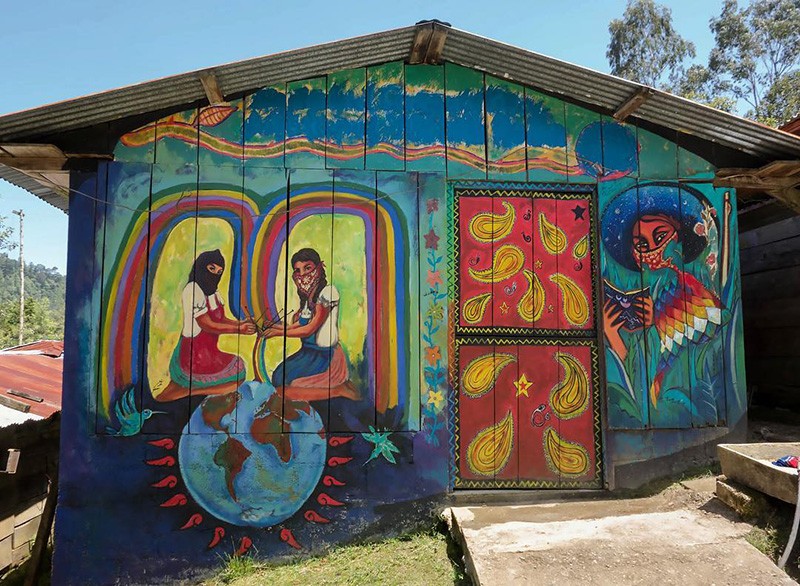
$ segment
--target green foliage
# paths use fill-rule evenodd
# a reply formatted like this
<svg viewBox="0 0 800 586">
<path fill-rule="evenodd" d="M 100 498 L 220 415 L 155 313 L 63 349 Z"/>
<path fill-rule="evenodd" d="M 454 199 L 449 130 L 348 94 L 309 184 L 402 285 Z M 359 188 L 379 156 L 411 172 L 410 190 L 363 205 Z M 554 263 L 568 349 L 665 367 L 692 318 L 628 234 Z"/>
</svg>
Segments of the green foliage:
<svg viewBox="0 0 800 586">
<path fill-rule="evenodd" d="M 745 116 L 773 126 L 784 124 L 800 113 L 800 0 L 753 0 L 746 6 L 739 6 L 737 0 L 725 0 L 719 16 L 711 19 L 709 25 L 716 42 L 706 65 L 695 63 L 685 69 L 687 59 L 695 57 L 694 45 L 673 29 L 670 10 L 650 0 L 630 0 L 622 19 L 613 19 L 609 25 L 611 36 L 607 54 L 612 73 L 638 82 L 670 91 L 687 98 L 724 111 L 745 110 Z"/>
<path fill-rule="evenodd" d="M 0 216 L 0 250 L 10 250 L 14 249 L 16 245 L 12 243 L 11 236 L 13 232 L 12 228 L 6 225 L 7 218 L 4 216 Z"/>
<path fill-rule="evenodd" d="M 748 7 L 740 7 L 736 0 L 726 0 L 719 18 L 711 18 L 710 27 L 715 37 L 715 46 L 709 58 L 709 68 L 715 77 L 719 88 L 735 98 L 745 102 L 751 107 L 746 115 L 763 122 L 783 123 L 796 115 L 800 94 L 797 84 L 796 68 L 800 59 L 800 3 L 796 0 L 753 0 Z"/>
<path fill-rule="evenodd" d="M 65 277 L 54 268 L 47 268 L 38 264 L 26 263 L 25 278 L 25 290 L 26 296 L 24 341 L 29 342 L 44 338 L 63 339 L 64 308 L 66 285 Z M 19 303 L 19 262 L 0 252 L 0 348 L 16 345 L 18 341 Z"/>
<path fill-rule="evenodd" d="M 671 10 L 651 0 L 629 0 L 622 18 L 612 20 L 608 26 L 611 37 L 607 52 L 612 74 L 642 83 L 654 87 L 665 89 L 672 87 L 683 77 L 683 63 L 689 58 L 695 57 L 695 45 L 681 37 L 673 27 Z"/>
<path fill-rule="evenodd" d="M 63 319 L 59 320 L 50 307 L 49 302 L 45 299 L 26 297 L 25 306 L 23 341 L 26 343 L 42 339 L 63 339 Z M 19 300 L 8 300 L 0 303 L 0 348 L 4 348 L 17 345 L 19 340 L 18 336 L 19 326 Z"/>
</svg>

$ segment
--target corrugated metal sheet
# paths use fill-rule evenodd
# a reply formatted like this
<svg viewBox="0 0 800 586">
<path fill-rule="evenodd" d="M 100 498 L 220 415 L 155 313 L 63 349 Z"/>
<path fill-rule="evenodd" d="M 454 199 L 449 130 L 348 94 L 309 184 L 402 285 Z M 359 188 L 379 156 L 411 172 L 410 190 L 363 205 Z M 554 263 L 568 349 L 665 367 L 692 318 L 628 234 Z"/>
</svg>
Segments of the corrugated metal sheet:
<svg viewBox="0 0 800 586">
<path fill-rule="evenodd" d="M 443 54 L 445 60 L 471 67 L 589 105 L 598 106 L 610 112 L 614 111 L 642 86 L 639 84 L 458 30 L 450 30 Z M 733 148 L 761 159 L 794 158 L 800 156 L 800 138 L 784 132 L 657 90 L 636 112 L 633 117 Z"/>
<path fill-rule="evenodd" d="M 63 343 L 53 341 L 44 348 L 19 348 L 0 351 L 0 394 L 30 407 L 30 413 L 43 417 L 47 417 L 61 409 L 63 358 Z M 19 391 L 41 399 L 41 401 L 34 401 L 18 395 L 7 394 L 9 390 Z M 59 344 L 61 352 L 53 355 Z"/>
<path fill-rule="evenodd" d="M 199 70 L 57 103 L 0 117 L 0 142 L 23 142 L 27 138 L 45 134 L 52 134 L 184 104 L 206 98 L 198 76 Z M 404 28 L 305 48 L 214 67 L 201 71 L 213 71 L 225 95 L 240 94 L 275 82 L 302 79 L 338 70 L 403 59 L 409 54 L 416 27 Z"/>
<path fill-rule="evenodd" d="M 593 108 L 613 112 L 642 86 L 635 83 L 459 30 L 449 28 L 442 58 L 557 95 Z M 37 108 L 0 117 L 0 142 L 20 142 L 149 112 L 179 107 L 206 97 L 196 71 Z M 417 26 L 413 26 L 214 67 L 202 71 L 213 71 L 225 95 L 242 94 L 276 82 L 303 79 L 339 70 L 404 59 L 409 55 Z M 735 149 L 754 157 L 756 164 L 783 158 L 800 158 L 800 138 L 660 91 L 656 91 L 633 115 L 639 119 Z M 66 212 L 67 199 L 49 187 L 43 187 L 32 178 L 0 164 L 0 177 L 28 190 Z"/>
<path fill-rule="evenodd" d="M 63 211 L 68 212 L 69 201 L 67 196 L 59 192 L 53 187 L 44 185 L 32 177 L 13 168 L 0 164 L 0 178 L 35 195 L 46 202 Z"/>
</svg>

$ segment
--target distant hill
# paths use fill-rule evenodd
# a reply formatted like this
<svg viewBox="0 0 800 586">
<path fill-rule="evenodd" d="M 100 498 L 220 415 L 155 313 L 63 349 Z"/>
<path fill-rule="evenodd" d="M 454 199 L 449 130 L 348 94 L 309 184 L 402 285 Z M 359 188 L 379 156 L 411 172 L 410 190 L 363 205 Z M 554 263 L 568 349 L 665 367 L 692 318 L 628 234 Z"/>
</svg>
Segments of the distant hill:
<svg viewBox="0 0 800 586">
<path fill-rule="evenodd" d="M 66 277 L 58 272 L 57 268 L 48 268 L 40 264 L 26 263 L 25 278 L 26 314 L 25 342 L 43 338 L 51 338 L 62 339 L 65 308 Z M 0 348 L 14 345 L 18 340 L 18 328 L 19 312 L 18 308 L 19 292 L 19 261 L 11 258 L 5 253 L 0 253 Z"/>
</svg>

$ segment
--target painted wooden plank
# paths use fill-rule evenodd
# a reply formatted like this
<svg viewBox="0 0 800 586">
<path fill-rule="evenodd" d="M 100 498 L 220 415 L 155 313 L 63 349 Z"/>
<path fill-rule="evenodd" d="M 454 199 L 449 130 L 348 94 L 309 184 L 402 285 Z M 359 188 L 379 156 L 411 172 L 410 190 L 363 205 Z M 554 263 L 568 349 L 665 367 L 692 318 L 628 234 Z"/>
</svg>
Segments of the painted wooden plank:
<svg viewBox="0 0 800 586">
<path fill-rule="evenodd" d="M 287 107 L 286 130 L 285 163 L 287 168 L 297 169 L 306 168 L 324 168 L 325 160 L 327 80 L 324 76 L 307 80 L 287 83 Z"/>
<path fill-rule="evenodd" d="M 378 212 L 392 222 L 384 240 L 378 239 L 376 246 L 381 247 L 381 242 L 388 244 L 391 238 L 393 254 L 388 257 L 394 271 L 389 274 L 376 274 L 379 286 L 391 275 L 390 283 L 394 282 L 396 309 L 394 319 L 397 330 L 397 344 L 389 348 L 395 355 L 398 376 L 397 387 L 397 408 L 402 419 L 393 424 L 400 430 L 420 431 L 420 418 L 421 394 L 419 385 L 420 375 L 420 335 L 423 317 L 420 312 L 420 294 L 423 283 L 426 287 L 443 287 L 446 279 L 443 269 L 426 271 L 424 281 L 420 282 L 420 246 L 419 225 L 420 205 L 417 190 L 417 174 L 379 172 L 377 176 Z M 426 364 L 426 368 L 436 369 L 444 366 L 434 353 Z M 379 414 L 377 423 L 385 427 L 392 422 L 381 423 Z M 387 374 L 378 369 L 378 379 Z M 375 339 L 381 343 L 380 331 Z"/>
<path fill-rule="evenodd" d="M 333 170 L 292 170 L 289 177 L 289 193 L 288 238 L 285 257 L 287 281 L 287 300 L 286 323 L 299 325 L 312 319 L 320 299 L 315 291 L 310 299 L 303 294 L 294 280 L 295 274 L 298 278 L 313 268 L 326 272 L 326 280 L 331 283 L 327 276 L 333 261 Z M 329 383 L 325 372 L 310 372 L 312 365 L 300 354 L 302 344 L 296 334 L 287 333 L 285 342 L 286 364 L 274 372 L 275 383 L 283 384 L 284 410 L 288 407 L 287 401 L 309 399 L 309 403 L 319 415 L 327 430 L 330 424 L 329 393 Z M 313 385 L 300 386 L 294 384 L 296 379 L 314 374 L 321 374 Z M 333 349 L 324 347 L 320 352 L 321 359 L 329 364 L 333 356 Z M 302 258 L 292 262 L 293 257 L 302 251 Z M 320 332 L 316 331 L 307 336 L 314 340 Z M 284 424 L 284 433 L 290 429 Z M 313 256 L 313 260 L 303 260 Z"/>
<path fill-rule="evenodd" d="M 682 179 L 713 179 L 716 170 L 713 164 L 693 151 L 689 145 L 697 141 L 683 134 L 678 134 L 677 144 L 678 143 L 677 155 L 678 161 L 678 177 Z"/>
<path fill-rule="evenodd" d="M 568 179 L 570 183 L 594 183 L 603 175 L 603 155 L 602 124 L 600 115 L 594 112 L 566 102 L 565 107 L 565 114 L 567 137 L 567 151 Z"/>
<path fill-rule="evenodd" d="M 448 274 L 447 239 L 449 217 L 452 213 L 452 202 L 448 199 L 447 184 L 443 173 L 420 173 L 418 177 L 420 276 L 420 312 L 422 323 L 420 334 L 420 386 L 422 390 L 420 424 L 424 441 L 430 446 L 439 446 L 443 457 L 448 441 L 447 423 L 450 413 L 447 408 L 455 403 L 455 395 L 449 384 L 448 366 L 450 358 L 447 337 L 449 319 L 448 290 L 453 284 L 453 276 Z M 437 477 L 442 481 L 455 477 L 455 463 L 446 477 L 443 470 Z M 447 459 L 454 463 L 454 455 Z M 429 274 L 434 276 L 428 281 Z"/>
<path fill-rule="evenodd" d="M 533 236 L 533 203 L 529 192 L 513 192 L 506 197 L 495 194 L 492 198 L 492 233 L 496 235 L 491 242 L 491 262 L 496 272 L 498 266 L 513 266 L 518 268 L 510 277 L 506 272 L 502 275 L 494 274 L 490 287 L 493 302 L 489 308 L 492 315 L 492 327 L 505 329 L 510 333 L 519 333 L 520 328 L 530 330 L 534 327 L 533 312 L 534 304 L 528 305 L 526 295 L 533 294 L 534 264 L 533 248 L 535 244 Z M 474 228 L 479 229 L 480 223 L 470 223 Z"/>
<path fill-rule="evenodd" d="M 527 175 L 525 128 L 525 110 L 524 87 L 486 74 L 485 83 L 487 160 L 488 164 L 488 179 L 526 181 Z"/>
<path fill-rule="evenodd" d="M 406 99 L 405 122 L 405 147 L 406 171 L 445 171 L 446 166 L 445 151 L 444 67 L 429 65 L 410 65 L 405 67 L 405 87 Z"/>
<path fill-rule="evenodd" d="M 155 150 L 156 122 L 149 122 L 139 128 L 130 131 L 120 136 L 115 145 L 113 153 L 115 161 L 119 162 L 138 163 L 153 163 L 155 159 Z"/>
<path fill-rule="evenodd" d="M 519 479 L 519 446 L 521 422 L 519 418 L 517 388 L 515 384 L 519 377 L 519 345 L 494 345 L 494 361 L 499 365 L 508 362 L 507 366 L 500 369 L 497 373 L 492 393 L 494 400 L 494 418 L 493 423 L 495 471 L 494 478 L 495 483 L 511 482 L 516 483 Z"/>
<path fill-rule="evenodd" d="M 358 68 L 335 72 L 327 76 L 327 121 L 326 168 L 363 169 L 365 157 L 366 109 L 366 69 Z"/>
<path fill-rule="evenodd" d="M 241 292 L 242 278 L 242 200 L 243 170 L 240 166 L 200 166 L 198 177 L 197 213 L 194 246 L 196 259 L 209 258 L 198 264 L 194 261 L 195 281 L 202 289 L 194 289 L 193 308 L 205 310 L 216 326 L 229 326 L 227 333 L 196 336 L 192 341 L 190 398 L 193 403 L 213 394 L 214 398 L 208 401 L 207 408 L 220 409 L 219 425 L 209 423 L 204 419 L 190 417 L 189 433 L 217 433 L 220 427 L 230 432 L 237 429 L 237 394 L 233 392 L 245 381 L 246 370 L 241 350 L 240 333 L 236 328 L 245 318 L 242 308 Z M 208 262 L 216 264 L 222 271 L 214 292 L 211 286 L 200 282 L 201 276 L 209 278 Z"/>
<path fill-rule="evenodd" d="M 366 168 L 380 170 L 403 170 L 405 166 L 405 99 L 404 66 L 403 62 L 393 62 L 367 69 Z"/>
<path fill-rule="evenodd" d="M 275 167 L 284 168 L 284 155 L 286 124 L 286 109 L 287 99 L 285 82 L 260 89 L 244 98 L 244 157 L 246 166 L 261 167 Z"/>
<path fill-rule="evenodd" d="M 646 343 L 647 333 L 644 327 L 636 322 L 626 322 L 621 314 L 635 294 L 643 289 L 641 272 L 636 265 L 626 266 L 617 261 L 621 251 L 614 246 L 619 235 L 616 230 L 619 216 L 627 212 L 629 206 L 638 209 L 638 199 L 635 180 L 630 177 L 617 180 L 602 182 L 598 185 L 598 196 L 600 212 L 600 243 L 599 247 L 600 261 L 601 297 L 598 303 L 598 309 L 601 313 L 600 326 L 603 331 L 603 348 L 605 353 L 608 425 L 610 429 L 640 429 L 649 425 L 649 407 L 648 390 L 650 386 Z M 626 196 L 616 197 L 630 189 L 634 189 L 628 200 Z"/>
<path fill-rule="evenodd" d="M 141 408 L 144 390 L 143 371 L 144 316 L 148 301 L 142 283 L 146 283 L 147 269 L 147 242 L 152 164 L 109 163 L 105 197 L 105 211 L 103 245 L 103 317 L 101 323 L 100 395 L 97 400 L 101 410 L 112 415 L 108 430 L 102 417 L 98 422 L 98 434 L 115 433 L 122 430 L 124 422 L 118 420 L 115 411 L 116 404 L 124 405 L 126 395 L 129 391 L 139 409 L 126 417 L 130 429 L 141 429 Z M 138 248 L 128 252 L 131 231 L 138 236 Z M 111 319 L 112 308 L 127 308 L 115 312 L 116 320 Z"/>
<path fill-rule="evenodd" d="M 262 331 L 272 324 L 277 325 L 285 320 L 287 289 L 292 280 L 287 281 L 285 244 L 287 231 L 288 193 L 288 172 L 282 169 L 244 165 L 243 228 L 242 234 L 243 254 L 241 285 L 244 312 L 250 315 Z M 239 336 L 239 351 L 247 364 L 248 380 L 273 382 L 274 370 L 286 359 L 284 340 L 282 336 L 260 337 Z M 237 427 L 237 433 L 247 432 Z M 282 426 L 278 425 L 276 430 L 281 431 Z"/>
<path fill-rule="evenodd" d="M 640 127 L 638 130 L 639 154 L 640 176 L 642 180 L 659 180 L 664 179 L 673 180 L 678 176 L 677 147 L 674 141 L 655 134 Z"/>
<path fill-rule="evenodd" d="M 565 121 L 565 103 L 550 96 L 525 88 L 525 104 L 528 181 L 537 182 L 566 181 L 568 173 L 567 152 L 567 139 Z"/>
<path fill-rule="evenodd" d="M 593 330 L 595 326 L 594 303 L 595 276 L 593 270 L 593 233 L 594 203 L 590 194 L 577 195 L 569 199 L 560 199 L 556 202 L 558 223 L 557 228 L 565 238 L 564 250 L 558 256 L 558 276 L 547 277 L 555 282 L 561 302 L 560 309 L 560 329 L 569 330 Z"/>
<path fill-rule="evenodd" d="M 555 358 L 558 349 L 557 345 L 538 343 L 525 343 L 518 347 L 518 375 L 514 389 L 518 393 L 519 411 L 518 425 L 520 429 L 518 450 L 519 454 L 519 479 L 523 486 L 531 487 L 544 486 L 554 487 L 558 485 L 559 473 L 549 464 L 546 454 L 545 434 L 549 428 L 558 431 L 559 422 L 549 404 L 548 398 L 553 388 L 557 386 L 560 380 L 559 366 Z"/>
<path fill-rule="evenodd" d="M 489 381 L 479 386 L 477 377 L 469 376 L 478 369 L 491 368 L 495 363 L 495 344 L 483 343 L 458 345 L 458 414 L 457 418 L 458 434 L 458 478 L 461 482 L 491 484 L 494 480 L 494 457 L 496 442 L 494 431 L 495 421 L 495 410 L 494 381 Z"/>
<path fill-rule="evenodd" d="M 70 249 L 68 255 L 68 291 L 65 334 L 64 385 L 71 393 L 63 397 L 64 407 L 85 410 L 86 418 L 80 417 L 81 428 L 79 433 L 86 434 L 106 431 L 100 420 L 97 407 L 99 389 L 97 376 L 98 372 L 98 347 L 101 318 L 102 282 L 102 258 L 104 230 L 107 163 L 101 163 L 96 173 L 72 172 L 70 179 L 71 188 L 90 197 L 73 196 L 70 201 L 71 217 L 75 220 L 69 224 Z M 0 522 L 0 539 L 9 534 Z M 83 307 L 81 311 L 76 310 L 77 306 Z"/>
<path fill-rule="evenodd" d="M 483 74 L 475 70 L 450 63 L 444 65 L 445 73 L 446 144 L 447 154 L 447 174 L 449 179 L 486 179 L 486 142 L 484 122 L 484 83 Z"/>
<path fill-rule="evenodd" d="M 534 237 L 536 241 L 534 249 L 534 272 L 539 278 L 544 298 L 543 309 L 534 317 L 534 327 L 538 330 L 556 330 L 561 329 L 562 325 L 561 311 L 562 303 L 558 286 L 551 278 L 559 272 L 560 254 L 557 242 L 552 236 L 555 232 L 554 228 L 558 226 L 558 204 L 551 194 L 538 192 L 534 195 L 533 206 Z"/>
<path fill-rule="evenodd" d="M 459 296 L 458 303 L 458 325 L 463 328 L 472 328 L 484 333 L 489 333 L 493 324 L 493 318 L 497 312 L 494 307 L 495 301 L 491 276 L 494 256 L 494 242 L 492 238 L 494 209 L 493 197 L 484 195 L 457 194 L 459 243 L 459 249 L 453 252 L 457 259 Z"/>
<path fill-rule="evenodd" d="M 602 176 L 597 178 L 601 181 L 611 181 L 627 177 L 639 177 L 639 162 L 638 157 L 639 151 L 637 139 L 637 127 L 627 123 L 620 123 L 607 116 L 602 116 L 602 153 L 603 163 Z"/>
<path fill-rule="evenodd" d="M 688 350 L 692 383 L 693 427 L 725 425 L 727 408 L 726 385 L 731 369 L 735 368 L 731 348 L 726 342 L 726 330 L 730 308 L 735 302 L 735 291 L 724 286 L 730 281 L 730 268 L 723 266 L 723 258 L 734 252 L 736 234 L 731 232 L 732 208 L 730 193 L 726 207 L 726 190 L 713 188 L 707 184 L 684 185 L 681 190 L 681 207 L 682 221 L 692 233 L 691 237 L 705 246 L 701 248 L 684 243 L 685 270 L 692 278 L 687 277 L 684 287 L 687 315 L 695 319 L 696 333 Z"/>
<path fill-rule="evenodd" d="M 161 118 L 155 124 L 155 163 L 167 167 L 176 167 L 185 163 L 196 165 L 198 153 L 198 108 L 193 108 L 188 110 Z"/>
<path fill-rule="evenodd" d="M 686 350 L 686 326 L 685 305 L 682 300 L 684 285 L 684 259 L 680 252 L 684 243 L 682 232 L 676 236 L 675 245 L 666 245 L 660 254 L 665 260 L 669 259 L 674 268 L 656 268 L 643 257 L 641 261 L 643 286 L 647 288 L 653 301 L 654 327 L 649 328 L 647 341 L 650 387 L 650 426 L 656 428 L 683 428 L 692 426 L 692 414 L 690 409 L 679 403 L 685 399 L 691 400 L 691 378 L 688 352 Z M 643 254 L 657 250 L 657 238 L 663 237 L 666 223 L 681 226 L 681 206 L 678 186 L 638 185 L 638 208 L 632 230 L 639 233 L 632 244 L 637 252 Z"/>
<path fill-rule="evenodd" d="M 328 429 L 332 432 L 369 432 L 369 426 L 376 426 L 376 406 L 380 404 L 382 416 L 394 401 L 378 401 L 389 392 L 396 395 L 401 379 L 392 367 L 391 357 L 397 346 L 397 331 L 385 326 L 396 314 L 388 303 L 394 296 L 388 269 L 396 260 L 389 255 L 391 244 L 383 234 L 387 228 L 386 218 L 378 214 L 376 208 L 376 177 L 373 171 L 336 170 L 334 174 L 332 221 L 333 240 L 330 257 L 326 265 L 328 280 L 338 293 L 338 346 L 334 346 L 334 364 L 339 353 L 346 363 L 346 374 L 331 369 L 329 380 L 330 398 L 330 421 Z M 397 426 L 382 420 L 383 428 L 390 429 Z"/>
<path fill-rule="evenodd" d="M 143 422 L 142 433 L 150 435 L 179 433 L 189 421 L 193 407 L 191 397 L 193 376 L 191 356 L 194 350 L 194 339 L 188 335 L 190 331 L 185 322 L 184 311 L 190 311 L 195 302 L 193 290 L 189 285 L 189 277 L 197 257 L 196 243 L 198 199 L 197 191 L 199 171 L 197 166 L 187 160 L 182 163 L 173 159 L 170 165 L 158 165 L 154 166 L 150 194 L 150 212 L 144 237 L 147 243 L 147 264 L 143 280 L 149 285 L 143 293 L 146 297 L 146 309 L 139 318 L 144 339 L 142 366 L 150 392 L 142 398 L 151 410 L 166 411 Z M 174 357 L 179 369 L 170 369 Z M 180 360 L 181 348 L 185 359 Z"/>
<path fill-rule="evenodd" d="M 240 98 L 229 102 L 200 108 L 197 119 L 199 152 L 198 161 L 201 166 L 208 165 L 229 165 L 242 164 L 244 139 L 244 100 Z"/>
<path fill-rule="evenodd" d="M 581 344 L 564 342 L 559 344 L 556 359 L 560 376 L 558 386 L 550 390 L 548 405 L 554 419 L 558 421 L 558 432 L 561 444 L 564 448 L 561 454 L 570 453 L 570 458 L 557 458 L 558 451 L 546 448 L 548 461 L 558 468 L 560 487 L 565 489 L 585 487 L 599 487 L 602 483 L 599 467 L 599 459 L 600 455 L 597 451 L 597 439 L 600 433 L 599 420 L 596 416 L 594 375 L 597 366 L 592 346 Z M 545 445 L 552 446 L 552 437 Z"/>
</svg>

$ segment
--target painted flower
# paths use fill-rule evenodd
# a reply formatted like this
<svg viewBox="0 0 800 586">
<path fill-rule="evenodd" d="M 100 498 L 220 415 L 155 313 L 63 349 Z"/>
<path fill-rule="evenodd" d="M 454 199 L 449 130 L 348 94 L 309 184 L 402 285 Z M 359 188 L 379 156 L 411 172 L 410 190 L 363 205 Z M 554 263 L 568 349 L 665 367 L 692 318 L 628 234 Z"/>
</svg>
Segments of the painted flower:
<svg viewBox="0 0 800 586">
<path fill-rule="evenodd" d="M 434 346 L 432 347 L 426 347 L 425 349 L 426 359 L 429 364 L 433 366 L 441 359 L 440 349 L 439 346 Z"/>
<path fill-rule="evenodd" d="M 704 223 L 698 222 L 694 227 L 694 231 L 697 235 L 702 236 L 706 235 L 706 227 Z"/>
<path fill-rule="evenodd" d="M 436 321 L 443 319 L 444 315 L 444 308 L 441 304 L 437 303 L 432 303 L 427 312 L 427 316 Z"/>
<path fill-rule="evenodd" d="M 425 243 L 425 249 L 438 249 L 438 245 L 439 237 L 432 228 L 428 233 L 424 235 Z"/>
<path fill-rule="evenodd" d="M 712 252 L 713 253 L 710 253 L 706 259 L 706 264 L 710 267 L 716 266 L 717 262 L 717 257 L 716 253 Z"/>
<path fill-rule="evenodd" d="M 431 214 L 439 210 L 438 200 L 432 198 L 427 200 L 427 206 L 426 204 L 427 214 Z"/>
<path fill-rule="evenodd" d="M 436 410 L 440 410 L 444 402 L 444 398 L 443 393 L 440 389 L 435 391 L 429 391 L 427 400 L 427 404 L 433 405 Z"/>
<path fill-rule="evenodd" d="M 427 275 L 427 281 L 429 285 L 433 288 L 438 284 L 443 284 L 442 278 L 439 270 L 435 271 L 428 270 Z"/>
</svg>

